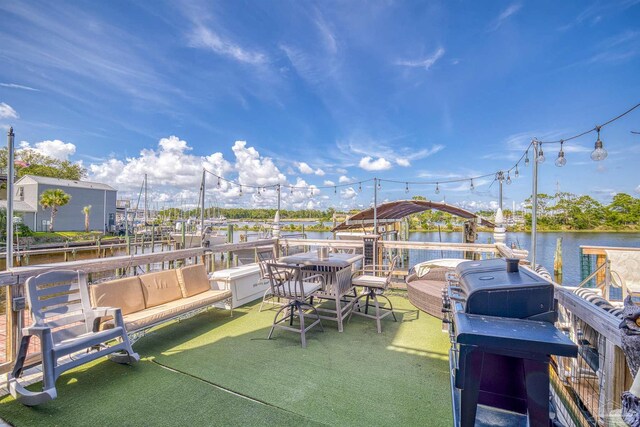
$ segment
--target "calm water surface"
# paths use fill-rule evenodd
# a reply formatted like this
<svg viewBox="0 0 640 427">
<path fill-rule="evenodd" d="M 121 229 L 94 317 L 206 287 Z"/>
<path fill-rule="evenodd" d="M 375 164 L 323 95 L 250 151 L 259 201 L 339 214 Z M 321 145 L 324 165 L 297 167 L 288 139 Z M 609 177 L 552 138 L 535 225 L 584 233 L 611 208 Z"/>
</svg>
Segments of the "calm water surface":
<svg viewBox="0 0 640 427">
<path fill-rule="evenodd" d="M 557 238 L 562 238 L 562 248 L 564 269 L 563 284 L 576 284 L 580 282 L 580 246 L 640 247 L 640 233 L 591 233 L 559 232 L 538 233 L 537 263 L 546 267 L 549 271 L 553 273 L 553 262 Z M 438 242 L 438 241 L 455 243 L 462 242 L 462 232 L 441 232 L 441 241 L 438 232 L 412 232 L 409 237 L 411 241 L 427 241 Z M 507 245 L 513 243 L 519 248 L 530 250 L 531 238 L 530 233 L 517 232 L 507 233 Z M 410 266 L 425 259 L 424 251 L 410 251 Z M 307 237 L 325 239 L 333 237 L 331 232 L 307 232 Z M 479 232 L 478 243 L 485 243 L 492 240 L 494 234 L 486 232 Z"/>
</svg>

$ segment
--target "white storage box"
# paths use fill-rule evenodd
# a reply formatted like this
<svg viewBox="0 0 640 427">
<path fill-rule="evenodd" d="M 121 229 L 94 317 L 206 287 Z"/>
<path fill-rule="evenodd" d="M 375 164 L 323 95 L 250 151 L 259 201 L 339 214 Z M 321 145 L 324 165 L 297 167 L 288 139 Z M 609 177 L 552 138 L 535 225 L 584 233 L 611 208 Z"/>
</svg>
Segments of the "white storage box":
<svg viewBox="0 0 640 427">
<path fill-rule="evenodd" d="M 213 289 L 230 289 L 232 292 L 232 307 L 235 308 L 243 305 L 260 298 L 264 295 L 265 290 L 270 286 L 268 280 L 262 281 L 260 278 L 260 272 L 258 264 L 250 264 L 217 271 L 210 274 L 210 281 Z"/>
</svg>

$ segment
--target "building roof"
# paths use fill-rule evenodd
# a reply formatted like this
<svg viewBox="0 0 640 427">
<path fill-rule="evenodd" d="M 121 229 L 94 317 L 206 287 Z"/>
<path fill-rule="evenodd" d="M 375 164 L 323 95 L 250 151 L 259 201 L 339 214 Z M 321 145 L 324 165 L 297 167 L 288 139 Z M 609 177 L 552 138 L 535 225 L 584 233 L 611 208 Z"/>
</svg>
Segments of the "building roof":
<svg viewBox="0 0 640 427">
<path fill-rule="evenodd" d="M 15 185 L 20 184 L 41 184 L 64 187 L 68 187 L 111 191 L 118 191 L 107 184 L 87 181 L 68 180 L 63 179 L 30 175 L 26 175 L 16 181 Z"/>
<path fill-rule="evenodd" d="M 13 203 L 14 211 L 17 212 L 35 212 L 38 210 L 29 204 L 23 201 L 17 200 L 14 199 Z M 7 200 L 0 200 L 0 208 L 2 208 L 6 209 L 7 207 Z"/>
<path fill-rule="evenodd" d="M 443 211 L 467 219 L 478 218 L 481 225 L 493 228 L 494 224 L 478 216 L 474 213 L 458 207 L 444 203 L 430 201 L 416 200 L 401 200 L 382 204 L 377 207 L 377 219 L 379 223 L 388 222 L 395 222 L 409 215 L 431 209 Z M 374 208 L 369 208 L 358 213 L 350 217 L 344 222 L 335 227 L 332 231 L 340 231 L 358 229 L 369 226 L 372 226 L 374 217 Z"/>
</svg>

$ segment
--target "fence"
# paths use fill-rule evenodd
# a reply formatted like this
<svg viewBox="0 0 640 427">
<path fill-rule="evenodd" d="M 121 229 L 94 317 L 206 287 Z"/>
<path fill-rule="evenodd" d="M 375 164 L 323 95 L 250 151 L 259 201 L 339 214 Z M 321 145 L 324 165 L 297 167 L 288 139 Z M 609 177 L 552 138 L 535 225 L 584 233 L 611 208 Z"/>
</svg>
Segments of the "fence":
<svg viewBox="0 0 640 427">
<path fill-rule="evenodd" d="M 556 326 L 564 332 L 578 345 L 579 353 L 577 358 L 556 358 L 554 375 L 552 383 L 557 396 L 563 402 L 567 414 L 574 424 L 580 426 L 585 425 L 602 426 L 611 425 L 613 413 L 621 407 L 621 393 L 629 388 L 633 380 L 621 348 L 621 337 L 619 327 L 620 319 L 613 314 L 606 311 L 573 292 L 575 288 L 564 287 L 556 285 L 556 295 L 559 305 L 559 318 Z"/>
</svg>

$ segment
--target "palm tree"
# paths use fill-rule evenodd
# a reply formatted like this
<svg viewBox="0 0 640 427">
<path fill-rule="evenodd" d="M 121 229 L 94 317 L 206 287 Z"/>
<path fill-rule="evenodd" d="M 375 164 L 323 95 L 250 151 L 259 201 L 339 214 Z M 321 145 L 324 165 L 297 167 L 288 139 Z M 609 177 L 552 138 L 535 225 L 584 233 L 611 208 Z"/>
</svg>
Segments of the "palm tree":
<svg viewBox="0 0 640 427">
<path fill-rule="evenodd" d="M 51 209 L 51 220 L 49 226 L 49 231 L 52 232 L 54 231 L 54 221 L 59 207 L 66 205 L 70 200 L 71 196 L 60 189 L 50 189 L 43 192 L 40 197 L 40 204 L 43 209 Z"/>
<path fill-rule="evenodd" d="M 90 213 L 92 206 L 90 205 L 88 205 L 83 207 L 82 212 L 84 213 L 85 217 L 85 232 L 89 232 L 90 218 Z"/>
</svg>

